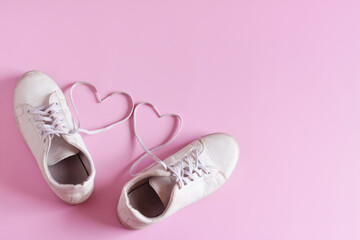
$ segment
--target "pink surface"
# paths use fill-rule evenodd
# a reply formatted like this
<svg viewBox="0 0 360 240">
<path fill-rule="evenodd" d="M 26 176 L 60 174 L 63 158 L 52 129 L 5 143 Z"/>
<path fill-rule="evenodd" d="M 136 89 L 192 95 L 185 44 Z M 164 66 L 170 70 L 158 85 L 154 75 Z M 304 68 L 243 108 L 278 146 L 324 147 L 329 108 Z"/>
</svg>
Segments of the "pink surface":
<svg viewBox="0 0 360 240">
<path fill-rule="evenodd" d="M 2 1 L 0 6 L 0 239 L 173 239 L 272 239 L 277 240 L 360 239 L 360 27 L 360 1 L 284 1 L 76 1 Z M 236 136 L 241 149 L 241 159 L 230 180 L 215 194 L 180 211 L 164 221 L 141 231 L 128 231 L 121 226 L 116 215 L 116 206 L 123 184 L 130 179 L 129 167 L 142 152 L 130 129 L 130 122 L 126 122 L 112 131 L 93 136 L 83 136 L 97 169 L 96 184 L 93 195 L 86 203 L 76 206 L 68 206 L 57 199 L 43 179 L 33 157 L 17 130 L 12 111 L 12 96 L 16 81 L 22 73 L 32 69 L 39 69 L 53 77 L 68 97 L 68 87 L 75 81 L 84 80 L 95 84 L 104 95 L 116 90 L 130 92 L 136 101 L 149 101 L 157 105 L 161 113 L 180 113 L 184 120 L 184 126 L 178 138 L 158 155 L 166 157 L 192 140 L 211 132 L 224 131 Z M 117 96 L 108 103 L 97 105 L 91 92 L 80 86 L 75 97 L 85 127 L 99 127 L 120 117 L 127 109 L 123 98 Z M 149 146 L 155 146 L 170 134 L 173 122 L 169 119 L 158 120 L 148 108 L 139 113 L 139 130 Z"/>
</svg>

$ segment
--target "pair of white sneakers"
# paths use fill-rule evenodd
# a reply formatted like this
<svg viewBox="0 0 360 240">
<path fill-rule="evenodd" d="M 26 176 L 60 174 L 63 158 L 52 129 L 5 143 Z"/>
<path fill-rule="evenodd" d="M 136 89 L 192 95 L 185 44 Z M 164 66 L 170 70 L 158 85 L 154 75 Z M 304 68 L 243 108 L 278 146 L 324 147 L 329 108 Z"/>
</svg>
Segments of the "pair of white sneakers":
<svg viewBox="0 0 360 240">
<path fill-rule="evenodd" d="M 133 166 L 133 167 L 147 155 L 154 159 L 155 163 L 138 174 L 124 186 L 118 204 L 117 211 L 120 222 L 127 228 L 139 229 L 159 221 L 186 206 L 207 196 L 219 188 L 230 176 L 235 167 L 239 157 L 239 147 L 234 138 L 224 133 L 214 133 L 198 139 L 163 161 L 153 154 L 158 148 L 148 149 L 144 144 L 134 128 L 135 134 L 139 142 L 146 152 Z M 70 204 L 78 204 L 88 199 L 94 189 L 95 168 L 91 157 L 79 133 L 81 131 L 80 126 L 75 126 L 63 92 L 50 77 L 40 71 L 31 71 L 23 75 L 19 80 L 15 89 L 14 98 L 14 110 L 16 122 L 23 137 L 36 159 L 43 176 L 51 188 L 60 199 Z M 140 105 L 148 104 L 158 113 L 157 109 L 149 103 L 141 103 L 132 109 L 127 117 L 119 122 L 126 120 L 133 114 Z M 106 128 L 105 130 L 112 128 L 116 123 Z M 98 94 L 98 100 L 101 100 Z M 121 92 L 116 93 L 126 94 Z"/>
</svg>

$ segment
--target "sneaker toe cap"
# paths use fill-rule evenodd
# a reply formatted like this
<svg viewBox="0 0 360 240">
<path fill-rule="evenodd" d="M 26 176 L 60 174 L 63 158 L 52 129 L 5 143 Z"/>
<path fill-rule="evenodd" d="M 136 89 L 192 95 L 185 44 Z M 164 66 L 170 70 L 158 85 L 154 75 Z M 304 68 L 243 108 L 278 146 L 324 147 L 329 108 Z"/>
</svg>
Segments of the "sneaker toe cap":
<svg viewBox="0 0 360 240">
<path fill-rule="evenodd" d="M 223 173 L 226 178 L 229 178 L 235 167 L 237 163 L 239 156 L 240 152 L 238 144 L 236 140 L 231 136 L 225 133 L 215 133 L 206 136 L 202 138 L 207 151 L 209 152 L 215 163 L 218 169 Z"/>
<path fill-rule="evenodd" d="M 15 89 L 14 98 L 14 104 L 16 107 L 22 104 L 29 104 L 33 106 L 33 107 L 37 107 L 43 105 L 47 105 L 49 100 L 49 94 L 59 90 L 59 88 L 55 82 L 47 75 L 39 71 L 31 71 L 24 74 L 18 81 L 17 85 Z"/>
</svg>

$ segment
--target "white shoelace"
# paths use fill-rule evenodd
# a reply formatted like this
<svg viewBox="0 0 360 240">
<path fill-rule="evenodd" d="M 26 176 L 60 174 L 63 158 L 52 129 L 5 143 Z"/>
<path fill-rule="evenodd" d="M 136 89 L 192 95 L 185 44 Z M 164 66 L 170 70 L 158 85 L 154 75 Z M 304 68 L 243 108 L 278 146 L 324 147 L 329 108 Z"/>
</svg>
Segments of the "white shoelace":
<svg viewBox="0 0 360 240">
<path fill-rule="evenodd" d="M 179 162 L 174 165 L 166 167 L 172 172 L 172 176 L 176 177 L 176 182 L 179 183 L 179 188 L 181 188 L 185 185 L 187 185 L 189 181 L 193 181 L 195 178 L 194 179 L 195 172 L 199 177 L 203 177 L 203 173 L 208 174 L 210 174 L 210 172 L 202 162 L 199 158 L 199 154 L 198 150 L 193 150 L 191 154 L 186 156 Z"/>
<path fill-rule="evenodd" d="M 41 106 L 34 109 L 28 111 L 29 114 L 34 115 L 33 120 L 38 123 L 37 128 L 38 128 L 43 139 L 44 142 L 48 135 L 51 139 L 54 135 L 58 136 L 63 135 L 68 135 L 75 134 L 79 132 L 83 132 L 87 134 L 95 134 L 106 131 L 112 128 L 116 125 L 130 118 L 133 112 L 134 108 L 134 103 L 131 96 L 127 93 L 118 91 L 111 94 L 103 99 L 101 98 L 97 88 L 93 85 L 87 82 L 76 82 L 71 86 L 70 93 L 70 99 L 73 107 L 76 113 L 78 121 L 78 125 L 73 129 L 69 131 L 66 131 L 66 127 L 64 124 L 64 118 L 60 108 L 59 103 L 56 102 L 48 106 Z M 130 105 L 130 109 L 128 114 L 124 118 L 102 128 L 97 129 L 93 130 L 87 130 L 80 128 L 81 124 L 80 118 L 75 104 L 73 98 L 73 91 L 75 87 L 80 85 L 86 85 L 90 87 L 95 92 L 98 102 L 101 103 L 105 101 L 113 96 L 118 95 L 124 95 L 128 98 Z"/>
<path fill-rule="evenodd" d="M 65 131 L 66 127 L 63 123 L 64 119 L 60 114 L 60 110 L 59 105 L 58 103 L 54 103 L 49 106 L 44 106 L 38 107 L 32 110 L 28 110 L 28 113 L 34 115 L 34 121 L 38 123 L 37 127 L 39 130 L 43 140 L 44 142 L 46 138 L 48 135 L 53 136 L 55 135 L 60 136 L 60 134 L 70 134 Z"/>
<path fill-rule="evenodd" d="M 161 115 L 157 109 L 153 104 L 146 102 L 141 102 L 134 108 L 133 115 L 133 127 L 134 133 L 138 141 L 141 146 L 146 152 L 138 158 L 130 168 L 130 173 L 133 177 L 149 169 L 158 163 L 162 165 L 166 171 L 170 171 L 172 176 L 175 177 L 175 182 L 179 183 L 179 188 L 181 188 L 189 182 L 194 180 L 194 173 L 201 177 L 203 176 L 202 172 L 209 174 L 210 172 L 202 162 L 199 158 L 199 154 L 198 150 L 193 150 L 190 154 L 186 156 L 179 162 L 171 166 L 167 164 L 155 155 L 153 153 L 158 150 L 166 146 L 172 142 L 176 137 L 181 129 L 182 125 L 182 119 L 179 115 L 175 114 L 169 114 Z M 170 139 L 166 142 L 158 146 L 148 149 L 142 140 L 137 131 L 136 122 L 136 114 L 139 108 L 144 105 L 146 105 L 152 108 L 159 118 L 166 117 L 174 117 L 178 119 L 179 123 L 178 128 Z M 134 174 L 134 170 L 138 164 L 149 155 L 155 162 L 144 169 L 140 172 Z"/>
<path fill-rule="evenodd" d="M 123 122 L 129 119 L 131 116 L 134 110 L 134 103 L 132 98 L 131 95 L 125 92 L 119 91 L 114 92 L 106 97 L 102 99 L 96 87 L 90 83 L 88 82 L 80 81 L 75 83 L 74 83 L 70 89 L 70 99 L 78 120 L 78 124 L 72 132 L 73 133 L 79 132 L 83 132 L 87 134 L 95 134 L 100 133 L 106 131 Z M 73 91 L 75 87 L 81 85 L 85 85 L 89 87 L 95 92 L 98 103 L 102 103 L 114 96 L 117 95 L 124 95 L 129 101 L 130 105 L 130 109 L 128 113 L 124 118 L 117 121 L 102 128 L 97 129 L 93 130 L 88 130 L 81 128 L 81 123 L 79 114 L 74 102 L 73 97 Z"/>
</svg>

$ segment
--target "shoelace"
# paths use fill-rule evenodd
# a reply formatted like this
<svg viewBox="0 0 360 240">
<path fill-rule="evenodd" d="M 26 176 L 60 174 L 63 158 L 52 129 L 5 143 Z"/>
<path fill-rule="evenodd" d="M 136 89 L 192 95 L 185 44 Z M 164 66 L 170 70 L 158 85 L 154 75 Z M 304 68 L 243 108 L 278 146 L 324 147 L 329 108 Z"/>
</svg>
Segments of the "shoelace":
<svg viewBox="0 0 360 240">
<path fill-rule="evenodd" d="M 209 174 L 210 172 L 202 162 L 199 158 L 199 154 L 198 150 L 193 150 L 189 155 L 185 156 L 182 160 L 177 163 L 173 165 L 169 165 L 152 153 L 166 146 L 172 142 L 176 137 L 181 129 L 182 125 L 182 119 L 179 115 L 175 114 L 169 114 L 161 115 L 157 109 L 153 104 L 146 102 L 142 102 L 137 104 L 133 112 L 133 127 L 134 133 L 138 141 L 141 146 L 146 152 L 138 158 L 130 168 L 130 173 L 133 177 L 149 169 L 158 163 L 162 165 L 164 169 L 171 172 L 171 176 L 175 177 L 175 182 L 179 183 L 179 188 L 181 188 L 189 182 L 194 180 L 194 174 L 196 173 L 199 177 L 203 176 L 202 172 Z M 142 140 L 137 131 L 136 124 L 136 114 L 139 108 L 144 105 L 146 105 L 152 108 L 159 117 L 174 117 L 178 119 L 179 123 L 178 127 L 176 131 L 170 139 L 166 142 L 156 147 L 148 149 Z M 150 156 L 155 162 L 144 169 L 140 172 L 134 174 L 134 170 L 139 163 L 144 160 L 146 156 Z"/>
<path fill-rule="evenodd" d="M 189 181 L 193 181 L 195 173 L 200 177 L 202 177 L 203 173 L 208 174 L 210 174 L 210 172 L 202 162 L 199 158 L 199 154 L 198 150 L 193 150 L 191 154 L 186 156 L 179 162 L 174 165 L 166 167 L 172 172 L 172 177 L 173 175 L 176 179 L 175 181 L 179 183 L 179 188 L 181 188 L 185 185 L 187 185 Z"/>
<path fill-rule="evenodd" d="M 33 120 L 38 123 L 37 127 L 39 130 L 44 142 L 48 135 L 51 139 L 54 135 L 58 136 L 63 135 L 68 135 L 75 134 L 79 132 L 83 132 L 87 134 L 95 134 L 106 131 L 112 128 L 116 125 L 130 118 L 133 112 L 134 108 L 134 103 L 131 96 L 127 93 L 118 91 L 111 94 L 103 99 L 101 98 L 99 93 L 96 87 L 90 83 L 81 81 L 82 82 L 76 82 L 71 86 L 70 93 L 70 99 L 73 107 L 76 113 L 78 121 L 78 125 L 73 129 L 68 132 L 66 131 L 66 127 L 64 124 L 64 118 L 61 111 L 59 104 L 56 102 L 48 106 L 41 106 L 34 109 L 28 111 L 29 114 L 34 115 Z M 118 95 L 125 95 L 129 100 L 131 106 L 129 112 L 126 117 L 115 122 L 102 128 L 97 129 L 93 130 L 88 130 L 80 128 L 81 124 L 80 118 L 73 98 L 73 91 L 75 87 L 81 85 L 86 85 L 90 87 L 95 92 L 98 102 L 101 103 L 105 101 L 113 96 Z"/>
<path fill-rule="evenodd" d="M 103 132 L 109 130 L 115 126 L 129 119 L 131 116 L 134 110 L 134 103 L 132 98 L 130 94 L 127 93 L 122 91 L 118 91 L 114 92 L 106 97 L 102 99 L 96 87 L 90 83 L 88 82 L 80 81 L 73 84 L 70 89 L 70 94 L 69 92 L 71 102 L 76 114 L 78 120 L 78 124 L 72 132 L 72 133 L 81 132 L 88 134 L 95 134 Z M 114 96 L 117 95 L 124 95 L 129 101 L 131 107 L 128 113 L 124 118 L 117 121 L 102 128 L 97 129 L 93 130 L 88 130 L 81 128 L 81 123 L 79 114 L 73 99 L 73 91 L 75 87 L 81 85 L 85 85 L 89 87 L 95 92 L 98 103 L 102 103 Z"/>
<path fill-rule="evenodd" d="M 59 103 L 54 103 L 49 106 L 44 106 L 38 107 L 32 110 L 28 110 L 28 113 L 34 115 L 34 121 L 38 123 L 37 127 L 39 130 L 43 140 L 44 142 L 46 138 L 48 135 L 53 136 L 55 135 L 60 136 L 60 134 L 69 134 L 65 131 L 66 127 L 63 122 L 64 120 L 60 113 Z"/>
</svg>

